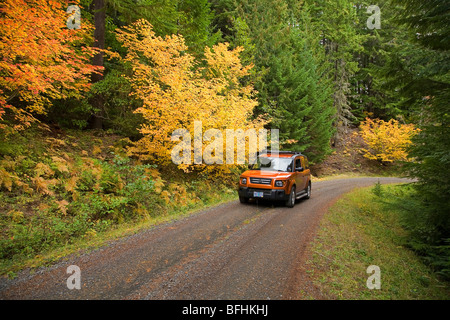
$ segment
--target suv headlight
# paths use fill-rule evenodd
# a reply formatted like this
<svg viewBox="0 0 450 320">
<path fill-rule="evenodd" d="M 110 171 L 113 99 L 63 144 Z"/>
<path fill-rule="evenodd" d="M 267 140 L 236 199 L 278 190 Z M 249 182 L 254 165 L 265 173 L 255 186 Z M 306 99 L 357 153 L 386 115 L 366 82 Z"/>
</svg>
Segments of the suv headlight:
<svg viewBox="0 0 450 320">
<path fill-rule="evenodd" d="M 282 180 L 279 180 L 275 181 L 275 186 L 278 187 L 283 187 L 284 185 L 284 181 Z"/>
<path fill-rule="evenodd" d="M 242 178 L 241 180 L 241 184 L 245 184 L 243 185 L 247 184 L 247 178 Z"/>
</svg>

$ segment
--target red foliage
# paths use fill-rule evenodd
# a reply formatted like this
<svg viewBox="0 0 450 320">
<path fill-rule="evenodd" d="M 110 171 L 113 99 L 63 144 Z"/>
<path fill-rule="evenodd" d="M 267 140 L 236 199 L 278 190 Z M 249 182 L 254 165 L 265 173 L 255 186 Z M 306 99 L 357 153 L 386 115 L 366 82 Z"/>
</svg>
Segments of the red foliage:
<svg viewBox="0 0 450 320">
<path fill-rule="evenodd" d="M 0 22 L 0 121 L 5 112 L 12 111 L 17 121 L 16 125 L 10 129 L 16 130 L 28 125 L 35 120 L 32 114 L 46 112 L 51 104 L 51 99 L 62 99 L 70 97 L 78 97 L 89 88 L 90 75 L 94 72 L 100 72 L 101 68 L 91 65 L 91 58 L 95 53 L 94 49 L 86 45 L 92 42 L 92 25 L 83 20 L 81 24 L 81 29 L 72 30 L 68 29 L 66 23 L 70 14 L 66 13 L 67 2 L 60 0 L 3 0 L 0 8 L 2 17 Z M 19 102 L 20 106 L 11 104 L 11 101 Z M 71 1 L 78 6 L 78 1 Z"/>
</svg>

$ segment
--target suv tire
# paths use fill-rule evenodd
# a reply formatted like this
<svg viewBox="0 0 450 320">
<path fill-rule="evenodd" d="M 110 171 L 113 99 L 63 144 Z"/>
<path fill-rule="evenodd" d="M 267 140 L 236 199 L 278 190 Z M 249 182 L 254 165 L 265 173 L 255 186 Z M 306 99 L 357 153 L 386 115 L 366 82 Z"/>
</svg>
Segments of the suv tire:
<svg viewBox="0 0 450 320">
<path fill-rule="evenodd" d="M 307 188 L 305 189 L 307 196 L 306 194 L 305 199 L 310 199 L 311 195 L 311 182 L 309 182 Z"/>
<path fill-rule="evenodd" d="M 245 197 L 239 197 L 240 204 L 241 203 L 248 203 L 248 201 L 249 199 Z"/>
<path fill-rule="evenodd" d="M 296 199 L 296 197 L 295 186 L 292 186 L 290 194 L 288 200 L 286 200 L 285 205 L 290 208 L 294 207 Z"/>
</svg>

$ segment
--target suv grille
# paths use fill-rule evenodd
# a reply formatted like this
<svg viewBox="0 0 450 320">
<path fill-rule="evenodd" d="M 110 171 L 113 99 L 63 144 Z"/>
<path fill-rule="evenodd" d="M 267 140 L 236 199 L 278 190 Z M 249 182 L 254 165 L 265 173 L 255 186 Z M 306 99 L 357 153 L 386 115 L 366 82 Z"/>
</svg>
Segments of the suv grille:
<svg viewBox="0 0 450 320">
<path fill-rule="evenodd" d="M 272 180 L 273 179 L 264 178 L 260 178 L 250 177 L 250 183 L 257 184 L 261 184 L 270 185 Z"/>
</svg>

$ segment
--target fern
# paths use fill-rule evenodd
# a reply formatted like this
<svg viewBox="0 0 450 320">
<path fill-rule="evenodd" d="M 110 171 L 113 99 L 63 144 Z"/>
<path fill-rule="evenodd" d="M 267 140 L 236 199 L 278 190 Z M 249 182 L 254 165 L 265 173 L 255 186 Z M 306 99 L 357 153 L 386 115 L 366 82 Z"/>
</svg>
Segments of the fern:
<svg viewBox="0 0 450 320">
<path fill-rule="evenodd" d="M 36 189 L 40 194 L 54 196 L 54 192 L 49 188 L 57 184 L 58 180 L 54 179 L 47 180 L 40 176 L 38 176 L 31 179 Z"/>
<path fill-rule="evenodd" d="M 53 176 L 55 172 L 46 164 L 40 162 L 36 164 L 34 171 L 36 175 L 36 177 L 45 176 L 49 177 Z"/>
<path fill-rule="evenodd" d="M 4 169 L 2 168 L 0 168 L 0 187 L 2 187 L 9 191 L 12 191 L 13 181 L 10 174 Z"/>
<path fill-rule="evenodd" d="M 54 156 L 52 158 L 53 164 L 60 173 L 69 173 L 69 169 L 68 162 L 64 159 L 60 157 Z"/>
</svg>

